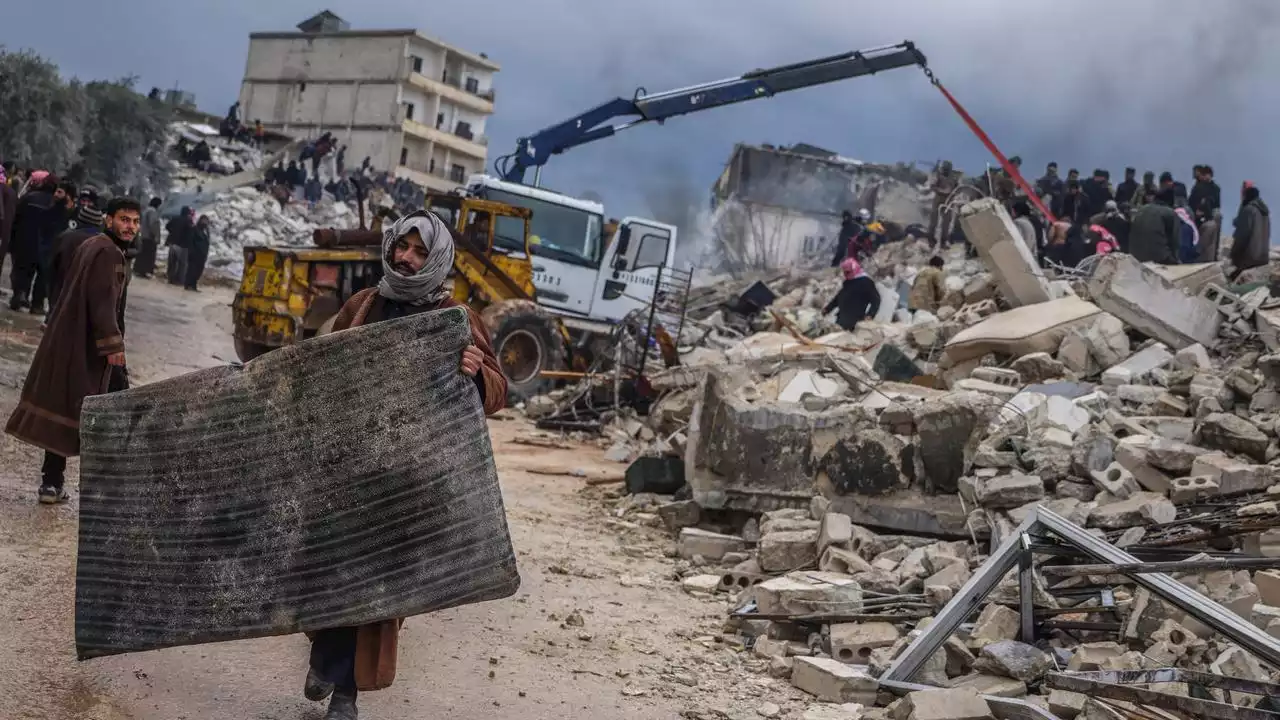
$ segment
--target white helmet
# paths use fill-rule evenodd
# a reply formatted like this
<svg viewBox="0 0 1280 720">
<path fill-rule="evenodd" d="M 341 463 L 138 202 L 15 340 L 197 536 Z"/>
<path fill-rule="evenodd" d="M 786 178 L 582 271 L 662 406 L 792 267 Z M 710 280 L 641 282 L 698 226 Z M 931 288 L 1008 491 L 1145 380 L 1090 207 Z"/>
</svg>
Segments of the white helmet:
<svg viewBox="0 0 1280 720">
<path fill-rule="evenodd" d="M 865 222 L 871 220 L 871 212 L 867 209 L 863 208 L 858 211 L 858 215 L 861 220 Z"/>
</svg>

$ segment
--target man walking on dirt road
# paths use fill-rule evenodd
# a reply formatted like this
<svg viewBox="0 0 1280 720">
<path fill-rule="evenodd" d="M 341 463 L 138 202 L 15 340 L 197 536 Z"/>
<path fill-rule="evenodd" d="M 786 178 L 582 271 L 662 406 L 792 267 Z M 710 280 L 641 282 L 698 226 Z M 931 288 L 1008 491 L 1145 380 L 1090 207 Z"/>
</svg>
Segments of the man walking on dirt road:
<svg viewBox="0 0 1280 720">
<path fill-rule="evenodd" d="M 445 281 L 454 261 L 454 239 L 451 230 L 434 213 L 419 211 L 397 221 L 384 234 L 382 248 L 383 278 L 378 286 L 355 293 L 335 318 L 334 331 L 460 305 L 449 297 Z M 398 631 L 402 620 L 392 620 L 363 626 L 327 629 L 311 634 L 310 666 L 304 686 L 304 696 L 317 702 L 332 695 L 326 720 L 357 720 L 356 699 L 358 690 L 377 690 L 391 686 L 396 673 Z M 507 383 L 491 347 L 489 332 L 478 314 L 467 307 L 473 343 L 461 352 L 460 373 L 473 377 L 486 413 L 491 415 L 506 407 Z"/>
<path fill-rule="evenodd" d="M 19 403 L 6 425 L 6 432 L 45 451 L 39 500 L 43 504 L 63 503 L 70 497 L 64 488 L 66 458 L 80 454 L 79 423 L 81 405 L 85 397 L 128 388 L 124 344 L 120 318 L 128 267 L 125 253 L 140 228 L 140 203 L 128 198 L 116 198 L 108 205 L 105 231 L 85 240 L 72 255 L 59 297 L 28 372 Z"/>
</svg>

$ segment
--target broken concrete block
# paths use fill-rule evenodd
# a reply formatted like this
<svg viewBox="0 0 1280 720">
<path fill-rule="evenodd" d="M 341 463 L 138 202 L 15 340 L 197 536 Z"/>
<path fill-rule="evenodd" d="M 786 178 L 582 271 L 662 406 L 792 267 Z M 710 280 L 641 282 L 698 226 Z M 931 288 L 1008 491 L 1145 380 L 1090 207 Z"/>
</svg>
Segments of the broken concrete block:
<svg viewBox="0 0 1280 720">
<path fill-rule="evenodd" d="M 839 623 L 830 625 L 829 632 L 831 655 L 842 662 L 857 664 L 867 664 L 873 650 L 883 647 L 891 647 L 902 635 L 893 624 L 886 622 L 857 622 L 853 623 Z"/>
<path fill-rule="evenodd" d="M 1092 357 L 1101 367 L 1106 368 L 1123 364 L 1131 356 L 1130 343 L 1123 323 L 1116 317 L 1104 312 L 1091 324 L 1082 331 L 1081 335 Z M 1104 373 L 1104 383 L 1108 382 Z"/>
<path fill-rule="evenodd" d="M 1093 643 L 1085 643 L 1077 646 L 1067 666 L 1067 670 L 1071 672 L 1086 671 L 1095 671 L 1103 669 L 1104 662 L 1124 654 L 1128 649 L 1115 642 L 1095 642 Z"/>
<path fill-rule="evenodd" d="M 1267 605 L 1280 607 L 1280 570 L 1271 569 L 1257 571 L 1253 577 L 1253 581 L 1257 588 L 1261 602 Z"/>
<path fill-rule="evenodd" d="M 1090 296 L 1101 309 L 1114 315 L 1126 324 L 1174 349 L 1181 349 L 1197 343 L 1209 347 L 1214 345 L 1222 319 L 1215 304 L 1198 297 L 1188 295 L 1155 272 L 1128 255 L 1115 254 L 1102 258 L 1088 282 Z"/>
<path fill-rule="evenodd" d="M 1229 645 L 1210 666 L 1210 672 L 1219 675 L 1228 676 L 1258 682 L 1270 682 L 1270 675 L 1257 659 L 1238 646 Z"/>
<path fill-rule="evenodd" d="M 836 546 L 827 547 L 820 557 L 818 566 L 820 571 L 839 573 L 847 575 L 855 575 L 859 573 L 871 571 L 873 566 L 855 552 Z"/>
<path fill-rule="evenodd" d="M 1014 307 L 1024 306 L 1047 302 L 1052 298 L 1047 279 L 1003 206 L 995 198 L 984 198 L 963 206 L 959 213 L 959 221 L 967 237 L 981 256 L 1002 296 Z"/>
<path fill-rule="evenodd" d="M 1027 687 L 1024 682 L 1004 676 L 979 673 L 956 678 L 948 686 L 953 689 L 972 689 L 984 696 L 1018 698 L 1027 696 Z"/>
<path fill-rule="evenodd" d="M 1104 385 L 1115 387 L 1144 382 L 1148 379 L 1153 371 L 1166 365 L 1172 360 L 1173 356 L 1167 347 L 1162 344 L 1157 343 L 1104 370 L 1102 374 L 1102 381 Z"/>
<path fill-rule="evenodd" d="M 988 720 L 991 716 L 991 712 L 985 700 L 972 688 L 924 690 L 911 692 L 891 705 L 889 709 L 889 717 L 893 720 Z"/>
<path fill-rule="evenodd" d="M 1186 370 L 1210 370 L 1213 366 L 1207 350 L 1203 345 L 1193 344 L 1179 350 L 1174 354 L 1173 363 L 1174 368 Z"/>
<path fill-rule="evenodd" d="M 1065 720 L 1072 720 L 1080 714 L 1088 697 L 1083 694 L 1057 689 L 1051 689 L 1048 698 L 1049 711 L 1056 716 Z"/>
<path fill-rule="evenodd" d="M 983 646 L 975 667 L 984 671 L 1017 679 L 1027 683 L 1037 681 L 1053 668 L 1053 660 L 1049 655 L 1031 645 L 1011 640 L 1003 640 Z"/>
<path fill-rule="evenodd" d="M 1062 497 L 1049 500 L 1044 500 L 1031 502 L 1021 507 L 1008 511 L 1008 516 L 1013 523 L 1020 524 L 1026 520 L 1037 508 L 1042 507 L 1060 516 L 1074 524 L 1083 526 L 1094 506 L 1075 497 Z"/>
<path fill-rule="evenodd" d="M 767 572 L 789 572 L 815 564 L 818 558 L 817 545 L 819 534 L 817 530 L 800 530 L 796 531 L 768 532 L 764 534 L 758 546 L 757 559 L 762 569 Z"/>
<path fill-rule="evenodd" d="M 796 615 L 820 613 L 855 613 L 860 611 L 862 606 L 862 591 L 858 582 L 845 575 L 823 572 L 795 572 L 757 584 L 750 589 L 751 597 L 755 599 L 761 614 L 770 615 Z"/>
<path fill-rule="evenodd" d="M 1251 398 L 1261 387 L 1261 380 L 1252 372 L 1244 368 L 1237 367 L 1232 369 L 1227 375 L 1225 382 L 1240 398 Z"/>
<path fill-rule="evenodd" d="M 974 454 L 1001 402 L 993 397 L 974 392 L 959 392 L 924 401 L 916 408 L 915 422 L 919 439 L 915 449 L 926 479 L 926 490 L 936 493 L 956 493 L 959 478 L 965 474 Z"/>
<path fill-rule="evenodd" d="M 1091 473 L 1091 477 L 1098 488 L 1122 500 L 1130 497 L 1135 493 L 1142 491 L 1134 476 L 1118 462 L 1114 462 L 1104 470 Z"/>
<path fill-rule="evenodd" d="M 746 549 L 746 544 L 743 539 L 735 536 L 730 536 L 690 527 L 685 527 L 680 532 L 678 547 L 680 558 L 691 559 L 695 556 L 700 556 L 706 560 L 717 561 L 721 560 L 726 553 L 740 552 Z"/>
<path fill-rule="evenodd" d="M 1185 504 L 1203 498 L 1220 494 L 1219 482 L 1208 476 L 1190 476 L 1173 480 L 1170 495 L 1171 501 L 1176 504 Z"/>
<path fill-rule="evenodd" d="M 1126 499 L 1099 506 L 1090 514 L 1087 526 L 1105 529 L 1123 529 L 1134 526 L 1158 524 L 1172 522 L 1176 517 L 1176 508 L 1165 496 L 1149 492 L 1136 492 Z"/>
<path fill-rule="evenodd" d="M 993 353 L 1018 357 L 1036 352 L 1056 352 L 1067 334 L 1090 323 L 1100 312 L 1097 306 L 1076 297 L 1067 297 L 1031 306 L 1020 307 L 989 317 L 977 324 L 958 333 L 947 342 L 943 356 L 951 363 L 959 363 Z"/>
<path fill-rule="evenodd" d="M 829 511 L 831 505 L 830 500 L 825 497 L 820 495 L 815 495 L 810 502 L 810 520 L 821 521 Z M 881 417 L 883 418 L 883 412 Z"/>
<path fill-rule="evenodd" d="M 1025 355 L 1015 360 L 1012 365 L 1012 369 L 1018 373 L 1023 383 L 1034 384 L 1065 377 L 1067 373 L 1067 368 L 1063 363 L 1054 359 L 1048 352 L 1039 352 Z"/>
<path fill-rule="evenodd" d="M 957 559 L 950 564 L 927 577 L 924 581 L 924 587 L 945 587 L 950 589 L 953 593 L 958 590 L 968 581 L 972 574 L 966 561 Z"/>
<path fill-rule="evenodd" d="M 1143 385 L 1122 385 L 1115 389 L 1115 395 L 1125 407 L 1147 408 L 1154 405 L 1162 394 L 1166 394 L 1164 389 L 1160 387 Z"/>
<path fill-rule="evenodd" d="M 1012 640 L 1017 637 L 1020 631 L 1020 616 L 1017 612 L 1005 606 L 992 603 L 985 606 L 979 616 L 970 635 L 969 646 L 974 649 L 979 649 L 984 646 L 1001 640 Z"/>
<path fill-rule="evenodd" d="M 1156 415 L 1165 415 L 1177 417 L 1185 417 L 1190 411 L 1190 406 L 1187 401 L 1168 392 L 1162 392 L 1156 399 L 1151 411 Z"/>
<path fill-rule="evenodd" d="M 710 595 L 714 594 L 719 590 L 721 582 L 721 575 L 694 575 L 683 578 L 681 582 L 682 589 L 687 593 L 695 595 Z"/>
<path fill-rule="evenodd" d="M 977 499 L 979 504 L 988 509 L 1009 509 L 1042 499 L 1044 495 L 1044 483 L 1038 476 L 1016 473 L 1009 475 L 993 478 L 981 483 L 978 488 Z"/>
<path fill-rule="evenodd" d="M 1087 431 L 1074 443 L 1071 454 L 1071 471 L 1078 476 L 1088 477 L 1094 471 L 1104 470 L 1115 460 L 1116 440 L 1110 436 L 1097 431 L 1093 428 Z"/>
<path fill-rule="evenodd" d="M 1185 474 L 1190 472 L 1196 458 L 1209 453 L 1207 449 L 1184 443 L 1158 437 L 1151 440 L 1147 449 L 1147 461 L 1156 468 L 1170 473 L 1176 476 Z"/>
<path fill-rule="evenodd" d="M 756 637 L 752 650 L 757 657 L 769 658 L 772 657 L 787 657 L 789 645 L 787 641 L 773 639 L 766 636 Z"/>
<path fill-rule="evenodd" d="M 1270 442 L 1266 435 L 1250 422 L 1233 414 L 1223 413 L 1215 413 L 1208 416 L 1201 422 L 1199 432 L 1202 444 L 1209 448 L 1241 453 L 1261 462 L 1265 462 L 1267 449 Z"/>
<path fill-rule="evenodd" d="M 817 548 L 819 555 L 825 552 L 828 547 L 835 547 L 853 550 L 853 529 L 851 519 L 846 515 L 838 513 L 826 513 L 822 519 L 818 537 Z"/>
<path fill-rule="evenodd" d="M 676 533 L 684 528 L 697 525 L 701 519 L 701 508 L 691 500 L 685 500 L 662 504 L 657 509 L 658 515 L 668 530 Z"/>
<path fill-rule="evenodd" d="M 1090 352 L 1089 346 L 1082 333 L 1078 331 L 1069 332 L 1063 339 L 1058 349 L 1057 359 L 1063 366 L 1076 375 L 1083 378 L 1091 377 L 1099 373 L 1102 368 Z"/>
<path fill-rule="evenodd" d="M 845 664 L 833 659 L 813 657 L 795 657 L 793 665 L 791 680 L 793 686 L 824 701 L 838 703 L 860 703 L 867 706 L 874 705 L 879 685 L 863 668 Z"/>
</svg>

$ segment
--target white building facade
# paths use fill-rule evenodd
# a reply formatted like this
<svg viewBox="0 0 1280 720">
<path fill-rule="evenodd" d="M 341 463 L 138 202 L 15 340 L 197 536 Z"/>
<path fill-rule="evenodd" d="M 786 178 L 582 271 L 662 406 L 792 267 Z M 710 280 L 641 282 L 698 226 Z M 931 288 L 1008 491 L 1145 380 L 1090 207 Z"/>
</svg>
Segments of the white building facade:
<svg viewBox="0 0 1280 720">
<path fill-rule="evenodd" d="M 447 191 L 464 183 L 468 175 L 484 171 L 487 163 L 486 121 L 494 109 L 493 75 L 501 68 L 487 57 L 462 50 L 410 30 L 349 30 L 344 22 L 327 11 L 299 25 L 299 32 L 253 32 L 240 94 L 240 119 L 250 126 L 258 119 L 269 129 L 302 138 L 313 138 L 330 131 L 340 146 L 348 146 L 344 158 L 347 168 L 358 168 L 367 157 L 374 170 L 393 172 L 431 190 Z"/>
</svg>

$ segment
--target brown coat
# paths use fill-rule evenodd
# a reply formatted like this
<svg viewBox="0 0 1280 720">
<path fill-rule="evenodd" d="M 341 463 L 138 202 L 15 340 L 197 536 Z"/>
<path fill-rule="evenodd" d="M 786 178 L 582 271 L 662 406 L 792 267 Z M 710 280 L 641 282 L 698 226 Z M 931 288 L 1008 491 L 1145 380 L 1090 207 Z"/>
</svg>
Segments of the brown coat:
<svg viewBox="0 0 1280 720">
<path fill-rule="evenodd" d="M 937 311 L 947 293 L 945 282 L 945 275 L 941 269 L 931 266 L 927 266 L 918 273 L 913 283 L 908 299 L 908 306 L 911 311 L 923 310 L 933 313 Z"/>
<path fill-rule="evenodd" d="M 72 257 L 62 294 L 34 356 L 18 405 L 6 425 L 6 431 L 20 440 L 63 456 L 77 456 L 80 448 L 79 427 L 81 406 L 85 397 L 107 392 L 111 369 L 106 356 L 124 351 L 123 334 L 117 322 L 127 273 L 125 254 L 108 236 L 99 234 L 85 241 Z"/>
<path fill-rule="evenodd" d="M 357 633 L 355 675 L 357 689 L 363 691 L 383 689 L 390 686 L 395 679 L 398 650 L 398 631 L 404 620 L 399 619 L 359 626 Z M 485 413 L 490 416 L 506 406 L 507 383 L 492 349 L 490 335 L 481 318 L 475 311 L 467 307 L 472 333 L 472 342 L 483 354 L 482 367 L 476 378 L 477 386 L 481 393 Z M 334 332 L 386 319 L 387 301 L 372 287 L 354 294 L 338 313 L 333 326 Z M 459 306 L 453 299 L 447 298 L 437 305 L 411 309 L 410 314 Z"/>
</svg>

